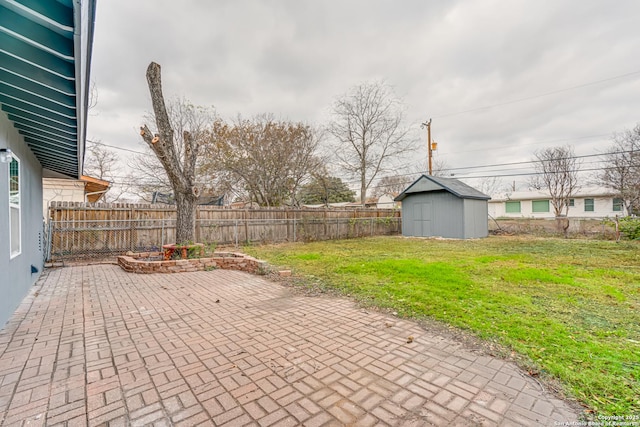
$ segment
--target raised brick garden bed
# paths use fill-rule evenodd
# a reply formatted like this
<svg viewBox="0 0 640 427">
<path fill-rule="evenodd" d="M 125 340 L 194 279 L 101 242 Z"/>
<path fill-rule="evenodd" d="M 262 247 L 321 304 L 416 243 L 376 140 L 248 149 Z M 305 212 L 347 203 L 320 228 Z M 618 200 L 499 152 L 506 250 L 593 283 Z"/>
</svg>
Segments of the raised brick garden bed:
<svg viewBox="0 0 640 427">
<path fill-rule="evenodd" d="M 118 265 L 127 272 L 144 274 L 157 273 L 172 273 L 187 272 L 218 269 L 227 269 L 243 271 L 255 274 L 266 274 L 267 270 L 267 263 L 241 253 L 227 252 L 215 252 L 212 257 L 201 258 L 170 260 L 162 260 L 163 256 L 163 252 L 147 252 L 143 253 L 129 253 L 126 255 L 117 257 Z"/>
</svg>

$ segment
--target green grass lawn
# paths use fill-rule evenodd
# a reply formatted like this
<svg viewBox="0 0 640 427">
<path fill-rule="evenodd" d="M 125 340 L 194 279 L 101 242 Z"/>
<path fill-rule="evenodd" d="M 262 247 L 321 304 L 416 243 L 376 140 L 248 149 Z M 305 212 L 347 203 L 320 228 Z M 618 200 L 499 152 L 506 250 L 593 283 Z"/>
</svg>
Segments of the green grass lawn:
<svg viewBox="0 0 640 427">
<path fill-rule="evenodd" d="M 598 413 L 605 415 L 640 414 L 640 245 L 636 242 L 495 237 L 473 241 L 405 239 L 398 236 L 361 239 L 246 247 L 245 251 L 276 266 L 292 268 L 294 273 L 351 296 L 364 303 L 394 310 L 401 316 L 434 319 L 472 332 L 480 338 L 497 342 L 523 356 L 522 362 L 542 375 L 560 380 L 567 392 Z"/>
</svg>

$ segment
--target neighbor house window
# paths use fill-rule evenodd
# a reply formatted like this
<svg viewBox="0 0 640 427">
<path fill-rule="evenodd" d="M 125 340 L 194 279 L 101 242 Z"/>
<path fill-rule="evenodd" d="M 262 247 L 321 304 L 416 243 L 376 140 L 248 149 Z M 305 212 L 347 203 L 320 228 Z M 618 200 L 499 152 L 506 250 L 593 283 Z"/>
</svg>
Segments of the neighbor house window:
<svg viewBox="0 0 640 427">
<path fill-rule="evenodd" d="M 594 199 L 590 198 L 588 199 L 584 199 L 584 211 L 587 212 L 594 212 Z"/>
<path fill-rule="evenodd" d="M 10 251 L 11 259 L 21 253 L 21 206 L 20 164 L 18 159 L 14 155 L 9 165 L 9 199 L 10 235 Z"/>
<path fill-rule="evenodd" d="M 535 200 L 533 201 L 532 202 L 532 212 L 535 213 L 542 213 L 549 212 L 549 200 Z"/>
<path fill-rule="evenodd" d="M 619 198 L 614 198 L 613 201 L 613 211 L 616 212 L 622 212 L 623 210 L 623 200 Z"/>
<path fill-rule="evenodd" d="M 568 206 L 570 207 L 574 207 L 575 205 L 575 199 L 572 198 L 570 199 L 569 200 Z"/>
<path fill-rule="evenodd" d="M 505 212 L 508 213 L 520 213 L 521 211 L 521 206 L 520 201 L 509 201 L 505 202 Z"/>
</svg>

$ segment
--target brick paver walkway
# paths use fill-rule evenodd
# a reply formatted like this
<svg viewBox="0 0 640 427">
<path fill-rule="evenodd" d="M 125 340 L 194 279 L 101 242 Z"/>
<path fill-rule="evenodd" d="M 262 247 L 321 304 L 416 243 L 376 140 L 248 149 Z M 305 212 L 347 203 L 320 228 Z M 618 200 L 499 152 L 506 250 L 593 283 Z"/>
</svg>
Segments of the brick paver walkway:
<svg viewBox="0 0 640 427">
<path fill-rule="evenodd" d="M 387 425 L 406 426 L 435 425 L 548 425 L 577 420 L 576 413 L 566 404 L 541 390 L 541 386 L 509 363 L 465 349 L 463 345 L 424 330 L 415 324 L 375 312 L 366 312 L 347 300 L 293 295 L 285 287 L 245 273 L 221 270 L 170 275 L 129 275 L 113 264 L 50 269 L 43 277 L 0 334 L 0 425 L 204 425 L 255 426 Z"/>
</svg>

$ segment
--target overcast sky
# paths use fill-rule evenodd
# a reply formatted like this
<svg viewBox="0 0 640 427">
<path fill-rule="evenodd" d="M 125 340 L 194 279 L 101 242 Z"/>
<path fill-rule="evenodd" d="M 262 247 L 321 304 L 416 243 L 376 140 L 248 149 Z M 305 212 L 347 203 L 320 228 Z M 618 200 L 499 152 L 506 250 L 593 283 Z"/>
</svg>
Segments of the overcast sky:
<svg viewBox="0 0 640 427">
<path fill-rule="evenodd" d="M 280 118 L 320 125 L 327 122 L 332 101 L 353 86 L 369 80 L 385 80 L 406 103 L 406 123 L 421 142 L 408 168 L 427 163 L 426 134 L 419 124 L 433 117 L 433 137 L 439 144 L 436 154 L 457 176 L 509 174 L 504 167 L 460 170 L 464 167 L 530 160 L 537 149 L 566 144 L 573 145 L 578 156 L 598 153 L 608 146 L 611 134 L 640 123 L 640 1 L 484 0 L 340 0 L 225 0 L 100 0 L 97 7 L 92 72 L 99 93 L 97 106 L 90 112 L 88 137 L 106 144 L 136 150 L 144 148 L 138 130 L 145 113 L 152 108 L 144 74 L 150 61 L 161 63 L 165 96 L 182 96 L 199 105 L 213 105 L 224 119 L 269 112 Z M 594 158 L 587 158 L 583 167 L 593 167 Z M 131 153 L 114 149 L 122 156 L 131 157 Z"/>
</svg>

